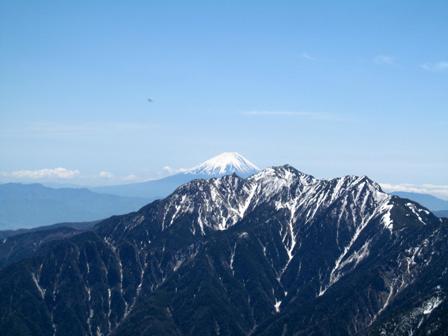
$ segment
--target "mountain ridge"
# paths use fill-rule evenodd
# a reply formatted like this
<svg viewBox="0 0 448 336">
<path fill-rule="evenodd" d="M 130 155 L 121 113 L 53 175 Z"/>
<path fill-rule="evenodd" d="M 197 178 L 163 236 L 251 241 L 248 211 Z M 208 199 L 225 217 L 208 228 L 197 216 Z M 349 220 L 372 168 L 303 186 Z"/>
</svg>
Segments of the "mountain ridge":
<svg viewBox="0 0 448 336">
<path fill-rule="evenodd" d="M 0 314 L 9 318 L 0 321 L 0 330 L 5 336 L 17 331 L 48 328 L 57 335 L 69 331 L 77 335 L 89 335 L 97 332 L 114 335 L 190 335 L 203 334 L 262 335 L 295 334 L 318 335 L 404 335 L 432 330 L 443 332 L 446 322 L 448 281 L 446 268 L 448 221 L 438 218 L 417 203 L 384 193 L 378 184 L 366 177 L 347 176 L 329 180 L 320 180 L 286 165 L 265 169 L 246 179 L 234 174 L 208 180 L 195 180 L 179 187 L 166 198 L 152 202 L 136 212 L 109 218 L 97 224 L 93 230 L 58 241 L 51 241 L 34 257 L 11 264 L 0 272 Z M 35 306 L 32 322 L 24 322 L 20 317 L 30 300 Z M 8 305 L 12 295 L 14 304 Z"/>
</svg>

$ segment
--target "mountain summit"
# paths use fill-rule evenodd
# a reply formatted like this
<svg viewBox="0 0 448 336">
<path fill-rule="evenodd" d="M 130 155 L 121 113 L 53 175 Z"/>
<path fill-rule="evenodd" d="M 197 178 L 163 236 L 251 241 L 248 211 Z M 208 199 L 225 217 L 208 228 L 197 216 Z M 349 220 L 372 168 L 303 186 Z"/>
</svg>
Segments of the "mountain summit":
<svg viewBox="0 0 448 336">
<path fill-rule="evenodd" d="M 259 168 L 240 154 L 236 152 L 225 152 L 218 155 L 187 171 L 187 173 L 196 174 L 210 175 L 210 177 L 220 176 L 225 175 L 229 175 L 235 173 L 242 176 L 249 175 L 253 174 L 259 170 Z"/>
</svg>

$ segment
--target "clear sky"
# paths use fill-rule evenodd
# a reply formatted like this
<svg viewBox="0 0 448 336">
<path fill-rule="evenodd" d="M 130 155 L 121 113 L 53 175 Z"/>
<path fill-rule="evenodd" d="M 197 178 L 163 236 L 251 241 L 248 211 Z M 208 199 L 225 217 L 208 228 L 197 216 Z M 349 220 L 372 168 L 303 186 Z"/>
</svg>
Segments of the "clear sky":
<svg viewBox="0 0 448 336">
<path fill-rule="evenodd" d="M 368 175 L 378 181 L 391 184 L 431 185 L 448 190 L 448 1 L 312 1 L 0 1 L 0 180 L 37 181 L 48 175 L 65 183 L 95 184 L 120 182 L 161 176 L 182 167 L 189 167 L 223 151 L 237 151 L 261 167 L 287 163 L 318 177 L 331 177 L 349 174 Z"/>
</svg>

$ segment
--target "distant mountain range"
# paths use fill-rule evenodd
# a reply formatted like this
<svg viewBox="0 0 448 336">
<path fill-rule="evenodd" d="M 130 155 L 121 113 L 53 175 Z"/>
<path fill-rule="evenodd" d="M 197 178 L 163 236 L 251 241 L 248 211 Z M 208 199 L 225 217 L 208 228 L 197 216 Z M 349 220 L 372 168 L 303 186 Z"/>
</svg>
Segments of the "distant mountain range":
<svg viewBox="0 0 448 336">
<path fill-rule="evenodd" d="M 179 187 L 166 198 L 154 201 L 138 211 L 104 220 L 88 230 L 59 227 L 7 237 L 0 242 L 0 335 L 121 335 L 251 335 L 370 336 L 446 335 L 448 328 L 448 219 L 441 219 L 416 202 L 384 193 L 379 185 L 365 176 L 346 176 L 329 180 L 318 179 L 287 165 L 262 170 L 245 179 L 234 174 L 207 180 L 194 180 Z"/>
<path fill-rule="evenodd" d="M 148 202 L 148 199 L 101 194 L 93 192 L 87 189 L 78 188 L 52 188 L 46 187 L 40 184 L 30 184 L 8 183 L 6 184 L 0 184 L 0 228 L 3 230 L 7 229 L 28 228 L 57 223 L 62 222 L 77 222 L 103 219 L 112 215 L 121 214 L 137 210 Z"/>
<path fill-rule="evenodd" d="M 403 198 L 407 198 L 417 202 L 431 210 L 436 211 L 444 211 L 442 210 L 448 211 L 448 201 L 436 197 L 431 195 L 427 194 L 408 192 L 393 192 L 392 194 L 396 195 Z"/>
<path fill-rule="evenodd" d="M 437 216 L 442 217 L 448 218 L 448 210 L 442 210 L 440 211 L 436 211 L 434 212 Z"/>
</svg>

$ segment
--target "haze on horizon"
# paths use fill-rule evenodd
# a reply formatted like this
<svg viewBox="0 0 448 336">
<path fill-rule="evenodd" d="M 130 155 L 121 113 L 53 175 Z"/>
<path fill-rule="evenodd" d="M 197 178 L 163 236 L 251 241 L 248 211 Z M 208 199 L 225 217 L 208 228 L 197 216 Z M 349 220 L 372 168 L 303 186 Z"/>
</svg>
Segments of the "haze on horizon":
<svg viewBox="0 0 448 336">
<path fill-rule="evenodd" d="M 50 2 L 0 2 L 0 181 L 43 182 L 86 185 L 123 183 L 161 177 L 198 164 L 222 152 L 237 151 L 260 167 L 288 164 L 317 177 L 334 177 L 348 174 L 367 175 L 376 180 L 404 190 L 435 190 L 448 198 L 448 20 L 448 3 L 444 1 L 413 2 L 403 1 L 364 2 L 292 2 L 288 1 L 244 2 L 232 1 L 211 5 L 201 1 L 107 3 L 99 1 L 71 3 Z"/>
</svg>

